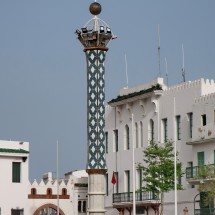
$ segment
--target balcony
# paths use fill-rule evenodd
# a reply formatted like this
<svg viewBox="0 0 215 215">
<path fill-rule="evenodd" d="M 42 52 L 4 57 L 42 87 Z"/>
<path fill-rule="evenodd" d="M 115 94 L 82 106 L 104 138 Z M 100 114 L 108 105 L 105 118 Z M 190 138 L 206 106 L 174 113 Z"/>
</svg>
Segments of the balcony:
<svg viewBox="0 0 215 215">
<path fill-rule="evenodd" d="M 191 182 L 201 183 L 201 181 L 208 180 L 208 181 L 214 179 L 215 179 L 215 164 L 212 164 L 208 165 L 204 165 L 200 166 L 188 167 L 186 169 L 186 179 L 190 181 L 188 182 Z"/>
<path fill-rule="evenodd" d="M 144 191 L 142 192 L 136 192 L 135 194 L 135 198 L 136 202 L 151 201 L 159 201 L 159 200 L 158 196 L 151 192 Z M 131 192 L 127 192 L 125 193 L 117 193 L 113 194 L 113 204 L 116 203 L 128 203 L 133 202 L 133 193 Z"/>
<path fill-rule="evenodd" d="M 195 145 L 199 144 L 206 143 L 214 142 L 215 138 L 215 124 L 213 123 L 208 123 L 207 125 L 203 126 L 194 126 L 193 129 L 193 136 L 191 140 L 186 143 L 189 145 Z"/>
</svg>

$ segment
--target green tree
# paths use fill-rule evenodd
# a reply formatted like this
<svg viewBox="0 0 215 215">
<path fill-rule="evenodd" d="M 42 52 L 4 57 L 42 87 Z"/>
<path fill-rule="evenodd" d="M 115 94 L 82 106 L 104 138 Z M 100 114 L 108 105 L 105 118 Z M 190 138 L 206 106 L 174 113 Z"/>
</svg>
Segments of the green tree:
<svg viewBox="0 0 215 215">
<path fill-rule="evenodd" d="M 214 204 L 213 204 L 215 196 L 215 166 L 213 165 L 204 165 L 198 167 L 197 176 L 194 178 L 200 180 L 200 185 L 199 183 L 198 189 L 202 195 L 202 203 L 201 207 L 203 208 L 212 206 L 213 208 L 214 206 Z"/>
<path fill-rule="evenodd" d="M 145 164 L 138 164 L 137 168 L 142 170 L 144 184 L 146 185 L 141 189 L 144 191 L 148 191 L 152 192 L 155 197 L 160 197 L 161 203 L 161 207 L 160 214 L 163 214 L 163 203 L 164 193 L 174 190 L 174 147 L 172 142 L 168 141 L 166 143 L 162 144 L 158 144 L 154 142 L 150 142 L 149 146 L 143 151 L 144 156 L 143 160 Z M 182 173 L 181 168 L 181 164 L 177 162 L 177 177 L 181 177 Z M 177 189 L 182 189 L 182 186 L 179 182 L 177 185 Z M 178 157 L 178 152 L 177 155 Z"/>
</svg>

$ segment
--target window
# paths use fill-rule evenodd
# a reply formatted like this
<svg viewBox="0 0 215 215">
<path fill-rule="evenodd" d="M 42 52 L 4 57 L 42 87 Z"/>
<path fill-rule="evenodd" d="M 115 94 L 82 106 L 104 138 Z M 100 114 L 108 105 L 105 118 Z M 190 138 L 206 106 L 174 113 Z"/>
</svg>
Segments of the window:
<svg viewBox="0 0 215 215">
<path fill-rule="evenodd" d="M 154 141 L 154 122 L 151 118 L 149 122 L 148 133 L 148 140 L 150 141 Z"/>
<path fill-rule="evenodd" d="M 128 170 L 126 171 L 125 172 L 125 192 L 130 192 L 130 171 Z"/>
<path fill-rule="evenodd" d="M 83 201 L 83 213 L 86 213 L 86 207 L 87 209 L 86 205 L 86 201 Z"/>
<path fill-rule="evenodd" d="M 114 130 L 114 146 L 115 150 L 113 151 L 118 152 L 118 130 L 116 130 L 118 129 Z"/>
<path fill-rule="evenodd" d="M 128 150 L 130 149 L 130 145 L 129 132 L 129 128 L 127 124 L 125 127 L 125 149 Z"/>
<path fill-rule="evenodd" d="M 200 166 L 204 165 L 204 152 L 198 152 L 197 155 L 198 162 L 198 166 Z"/>
<path fill-rule="evenodd" d="M 141 121 L 140 123 L 140 142 L 142 148 L 143 146 L 143 125 Z"/>
<path fill-rule="evenodd" d="M 31 195 L 36 195 L 37 194 L 36 189 L 37 188 L 32 188 L 31 191 Z"/>
<path fill-rule="evenodd" d="M 53 189 L 49 188 L 47 190 L 47 195 L 52 195 L 52 190 Z"/>
<path fill-rule="evenodd" d="M 21 181 L 21 163 L 19 162 L 13 162 L 12 165 L 12 182 L 16 183 L 20 183 Z"/>
<path fill-rule="evenodd" d="M 62 195 L 67 195 L 67 190 L 68 189 L 64 188 L 62 190 Z"/>
<path fill-rule="evenodd" d="M 78 212 L 82 212 L 82 202 L 80 201 L 78 201 Z"/>
<path fill-rule="evenodd" d="M 181 185 L 182 183 L 182 170 L 181 172 L 182 168 L 181 170 L 182 166 L 182 164 L 180 163 L 178 164 L 179 168 L 178 179 L 178 184 Z"/>
<path fill-rule="evenodd" d="M 138 138 L 139 140 L 138 126 L 137 122 L 136 124 L 135 122 L 135 136 L 136 144 L 136 148 L 138 148 L 139 143 Z"/>
<path fill-rule="evenodd" d="M 163 119 L 162 118 L 162 123 L 163 133 L 162 131 L 163 135 L 163 142 L 167 142 L 168 137 L 166 136 L 168 135 L 167 132 L 168 134 L 167 127 L 167 118 Z"/>
<path fill-rule="evenodd" d="M 206 124 L 206 114 L 204 114 L 201 116 L 202 122 L 202 126 L 205 126 Z"/>
<path fill-rule="evenodd" d="M 177 140 L 181 140 L 181 116 L 179 115 L 177 116 L 176 117 L 176 124 L 177 136 Z"/>
<path fill-rule="evenodd" d="M 115 177 L 116 179 L 115 192 L 115 193 L 119 193 L 119 179 L 118 172 L 114 172 Z"/>
<path fill-rule="evenodd" d="M 141 189 L 142 187 L 142 170 L 141 169 L 137 169 L 137 178 L 136 189 Z"/>
<path fill-rule="evenodd" d="M 84 201 L 79 200 L 78 203 L 78 212 L 81 213 L 86 213 L 87 207 L 87 203 L 84 199 Z M 53 214 L 55 214 L 54 212 Z"/>
<path fill-rule="evenodd" d="M 105 143 L 106 153 L 108 153 L 108 132 L 105 132 Z"/>
<path fill-rule="evenodd" d="M 215 121 L 215 109 L 214 111 L 214 123 Z"/>
<path fill-rule="evenodd" d="M 189 137 L 192 138 L 192 134 L 193 122 L 193 113 L 188 113 L 189 125 Z"/>
<path fill-rule="evenodd" d="M 11 209 L 11 215 L 24 215 L 24 209 Z"/>
<path fill-rule="evenodd" d="M 214 165 L 215 163 L 215 149 L 214 151 Z"/>
</svg>

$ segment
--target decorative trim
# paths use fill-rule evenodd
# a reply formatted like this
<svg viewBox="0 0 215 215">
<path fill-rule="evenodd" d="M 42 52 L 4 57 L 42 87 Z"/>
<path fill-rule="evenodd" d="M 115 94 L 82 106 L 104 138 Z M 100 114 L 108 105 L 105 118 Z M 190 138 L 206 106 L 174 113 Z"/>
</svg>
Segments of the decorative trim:
<svg viewBox="0 0 215 215">
<path fill-rule="evenodd" d="M 153 86 L 150 88 L 142 90 L 138 92 L 131 93 L 127 95 L 119 96 L 117 98 L 113 99 L 112 100 L 107 103 L 110 104 L 111 104 L 121 101 L 132 98 L 138 96 L 145 94 L 151 93 L 157 91 L 162 91 L 162 86 L 160 84 L 156 84 L 158 85 Z"/>
<path fill-rule="evenodd" d="M 106 47 L 87 47 L 89 48 L 85 48 L 84 51 L 85 52 L 89 51 L 90 50 L 99 50 L 108 51 L 108 48 Z"/>
<path fill-rule="evenodd" d="M 5 153 L 20 153 L 29 154 L 29 151 L 28 151 L 21 149 L 12 149 L 4 148 L 0 148 L 0 152 Z"/>
<path fill-rule="evenodd" d="M 107 170 L 108 169 L 88 169 L 85 171 L 89 174 L 103 174 L 101 175 L 106 174 Z"/>
</svg>

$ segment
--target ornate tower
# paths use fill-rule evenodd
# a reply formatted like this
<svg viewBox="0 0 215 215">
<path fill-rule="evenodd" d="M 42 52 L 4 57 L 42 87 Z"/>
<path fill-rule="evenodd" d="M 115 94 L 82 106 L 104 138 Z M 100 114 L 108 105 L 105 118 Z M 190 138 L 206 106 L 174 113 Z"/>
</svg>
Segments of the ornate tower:
<svg viewBox="0 0 215 215">
<path fill-rule="evenodd" d="M 105 175 L 107 171 L 105 156 L 105 147 L 104 143 L 105 137 L 105 108 L 104 104 L 105 98 L 105 67 L 104 65 L 106 54 L 108 50 L 107 45 L 111 39 L 115 39 L 109 26 L 102 20 L 98 16 L 102 9 L 100 3 L 95 2 L 90 5 L 90 12 L 95 16 L 90 20 L 88 21 L 84 27 L 76 31 L 78 38 L 84 47 L 84 51 L 86 55 L 87 65 L 87 121 L 88 143 L 88 148 L 87 171 L 89 175 L 89 181 L 88 196 L 89 200 L 88 211 L 90 215 L 104 215 L 105 212 L 104 207 L 105 183 Z"/>
</svg>

